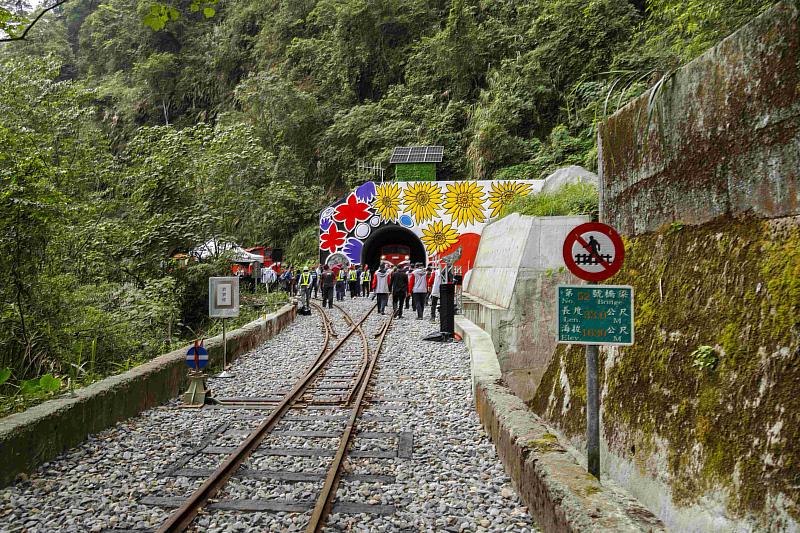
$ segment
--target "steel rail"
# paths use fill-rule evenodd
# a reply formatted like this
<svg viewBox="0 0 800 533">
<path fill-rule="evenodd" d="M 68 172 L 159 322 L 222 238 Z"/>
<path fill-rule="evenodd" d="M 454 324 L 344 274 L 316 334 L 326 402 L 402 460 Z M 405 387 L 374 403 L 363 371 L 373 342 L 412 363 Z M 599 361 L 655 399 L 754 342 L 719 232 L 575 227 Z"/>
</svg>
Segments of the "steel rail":
<svg viewBox="0 0 800 533">
<path fill-rule="evenodd" d="M 375 352 L 370 361 L 367 372 L 360 384 L 358 395 L 352 408 L 349 420 L 339 444 L 337 451 L 329 470 L 323 487 L 312 514 L 306 533 L 319 533 L 324 526 L 329 515 L 336 492 L 340 481 L 343 462 L 355 432 L 356 424 L 363 408 L 364 399 L 370 383 L 384 340 L 394 317 L 390 316 L 383 326 Z"/>
<path fill-rule="evenodd" d="M 317 399 L 309 402 L 318 405 L 329 405 L 333 406 L 340 405 L 348 405 L 350 402 L 362 374 L 369 360 L 368 346 L 368 342 L 364 333 L 360 325 L 355 326 L 355 322 L 348 312 L 338 304 L 333 304 L 342 314 L 345 320 L 352 326 L 356 327 L 365 347 L 361 362 L 359 371 L 352 387 L 349 387 L 349 392 L 346 397 L 342 395 L 335 399 L 327 399 L 323 400 Z"/>
<path fill-rule="evenodd" d="M 357 392 L 359 384 L 362 380 L 369 363 L 369 343 L 363 330 L 359 325 L 358 332 L 362 339 L 362 342 L 365 347 L 364 353 L 357 373 L 354 377 L 352 387 L 350 387 L 347 394 L 340 399 L 340 402 L 347 406 L 351 404 L 353 400 L 353 397 Z M 354 324 L 353 320 L 345 310 L 337 305 L 335 306 L 344 314 L 346 319 L 352 324 Z"/>
<path fill-rule="evenodd" d="M 338 336 L 333 329 L 332 322 L 322 306 L 312 302 L 311 305 L 318 310 L 322 319 L 323 332 L 324 336 L 323 345 L 314 362 L 309 365 L 306 370 L 306 374 L 317 365 L 323 356 L 324 356 L 331 338 L 332 337 L 336 338 Z"/>
<path fill-rule="evenodd" d="M 373 305 L 365 315 L 358 321 L 357 326 L 350 329 L 327 354 L 324 353 L 327 348 L 327 344 L 323 347 L 317 363 L 293 388 L 275 408 L 265 420 L 239 445 L 198 489 L 175 511 L 168 518 L 158 529 L 156 533 L 163 533 L 182 532 L 192 523 L 202 507 L 220 490 L 235 473 L 242 464 L 260 444 L 302 395 L 332 357 L 374 310 L 377 305 Z"/>
</svg>

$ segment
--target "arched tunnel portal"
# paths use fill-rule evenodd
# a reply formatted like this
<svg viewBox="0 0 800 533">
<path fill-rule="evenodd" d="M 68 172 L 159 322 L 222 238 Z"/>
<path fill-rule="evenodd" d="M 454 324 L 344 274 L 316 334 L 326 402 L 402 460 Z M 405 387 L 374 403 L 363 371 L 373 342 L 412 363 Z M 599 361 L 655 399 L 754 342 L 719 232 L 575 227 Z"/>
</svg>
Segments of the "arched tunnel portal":
<svg viewBox="0 0 800 533">
<path fill-rule="evenodd" d="M 423 244 L 418 236 L 409 230 L 401 226 L 393 224 L 389 224 L 375 229 L 365 241 L 362 249 L 361 264 L 368 264 L 370 269 L 374 270 L 378 268 L 380 263 L 381 250 L 384 246 L 397 245 L 408 246 L 410 250 L 410 260 L 412 264 L 419 262 L 426 263 L 427 256 Z"/>
</svg>

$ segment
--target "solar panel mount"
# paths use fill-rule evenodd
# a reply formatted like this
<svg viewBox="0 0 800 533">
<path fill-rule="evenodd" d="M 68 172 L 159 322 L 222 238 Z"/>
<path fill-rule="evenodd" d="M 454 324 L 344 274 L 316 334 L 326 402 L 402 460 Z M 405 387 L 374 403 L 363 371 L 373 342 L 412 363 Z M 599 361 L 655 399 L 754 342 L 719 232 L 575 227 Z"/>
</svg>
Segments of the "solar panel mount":
<svg viewBox="0 0 800 533">
<path fill-rule="evenodd" d="M 390 164 L 417 163 L 440 163 L 443 158 L 443 146 L 411 146 L 407 147 L 395 147 L 390 160 Z"/>
</svg>

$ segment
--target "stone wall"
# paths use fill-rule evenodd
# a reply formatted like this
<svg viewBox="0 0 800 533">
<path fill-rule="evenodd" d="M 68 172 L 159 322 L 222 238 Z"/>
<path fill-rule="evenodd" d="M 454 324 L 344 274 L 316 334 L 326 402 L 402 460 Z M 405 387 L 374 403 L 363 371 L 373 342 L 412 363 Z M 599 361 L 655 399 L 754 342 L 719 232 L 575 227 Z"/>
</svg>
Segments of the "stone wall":
<svg viewBox="0 0 800 533">
<path fill-rule="evenodd" d="M 48 401 L 22 412 L 0 419 L 0 487 L 9 484 L 20 472 L 28 472 L 62 452 L 82 442 L 86 437 L 175 397 L 185 387 L 187 370 L 185 361 L 187 346 L 159 357 L 121 374 L 109 377 L 76 391 L 74 395 Z M 286 305 L 278 311 L 227 334 L 228 356 L 230 360 L 254 348 L 278 333 L 296 318 L 296 306 Z M 222 335 L 206 340 L 211 370 L 221 367 L 223 355 Z"/>
<path fill-rule="evenodd" d="M 668 78 L 655 97 L 655 113 L 648 113 L 648 103 L 652 90 L 628 105 L 601 126 L 598 137 L 601 181 L 601 219 L 627 235 L 641 234 L 674 222 L 697 224 L 725 215 L 737 216 L 748 212 L 767 218 L 800 214 L 800 2 L 794 0 L 781 3 Z"/>
<path fill-rule="evenodd" d="M 721 218 L 699 226 L 674 227 L 626 241 L 626 263 L 612 282 L 634 286 L 636 342 L 633 346 L 601 350 L 601 381 L 602 473 L 616 479 L 665 522 L 668 528 L 677 531 L 798 531 L 800 519 L 800 369 L 800 216 L 765 220 L 751 217 L 746 219 Z M 586 391 L 583 346 L 559 346 L 531 403 L 533 410 L 569 437 L 576 448 L 584 447 Z M 699 351 L 701 346 L 709 347 L 706 356 Z"/>
</svg>

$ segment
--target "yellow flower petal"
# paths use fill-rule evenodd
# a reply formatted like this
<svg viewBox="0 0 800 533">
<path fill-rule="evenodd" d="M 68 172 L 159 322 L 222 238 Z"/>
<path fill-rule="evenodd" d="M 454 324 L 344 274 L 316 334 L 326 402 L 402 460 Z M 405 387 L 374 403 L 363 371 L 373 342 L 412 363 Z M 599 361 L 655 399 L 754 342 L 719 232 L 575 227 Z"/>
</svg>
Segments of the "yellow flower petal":
<svg viewBox="0 0 800 533">
<path fill-rule="evenodd" d="M 492 183 L 489 199 L 491 212 L 490 218 L 498 215 L 502 209 L 507 205 L 515 198 L 519 196 L 527 196 L 530 192 L 533 185 L 528 183 L 512 182 L 496 182 Z"/>
<path fill-rule="evenodd" d="M 409 182 L 405 189 L 403 196 L 403 201 L 406 207 L 411 213 L 415 221 L 418 225 L 423 222 L 434 219 L 437 215 L 442 199 L 441 190 L 437 184 L 430 182 Z"/>
<path fill-rule="evenodd" d="M 445 224 L 440 220 L 432 222 L 428 228 L 422 228 L 423 235 L 422 239 L 428 251 L 432 254 L 440 253 L 448 249 L 449 247 L 458 242 L 459 235 L 455 229 L 449 224 Z"/>
<path fill-rule="evenodd" d="M 374 201 L 374 205 L 380 215 L 382 220 L 389 221 L 394 221 L 399 217 L 400 203 L 400 189 L 397 183 L 388 182 L 377 186 L 376 191 L 376 197 Z"/>
<path fill-rule="evenodd" d="M 451 215 L 454 222 L 459 226 L 468 224 L 483 223 L 486 219 L 486 214 L 483 205 L 484 197 L 484 193 L 479 185 L 474 181 L 462 181 L 447 185 L 447 191 L 444 204 L 445 212 Z"/>
</svg>

